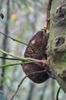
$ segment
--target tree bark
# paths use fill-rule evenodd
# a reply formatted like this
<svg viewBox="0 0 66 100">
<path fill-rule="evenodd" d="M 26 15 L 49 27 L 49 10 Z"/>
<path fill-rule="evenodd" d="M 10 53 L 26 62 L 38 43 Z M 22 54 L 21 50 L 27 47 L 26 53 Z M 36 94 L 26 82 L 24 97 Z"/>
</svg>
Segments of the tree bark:
<svg viewBox="0 0 66 100">
<path fill-rule="evenodd" d="M 49 64 L 50 62 L 50 68 L 57 81 L 58 81 L 60 85 L 64 91 L 65 93 L 66 91 L 66 51 L 65 53 L 66 47 L 66 0 L 53 0 L 51 9 L 50 20 L 50 31 L 48 45 L 48 55 L 50 59 Z M 60 48 L 61 46 L 61 50 Z"/>
</svg>

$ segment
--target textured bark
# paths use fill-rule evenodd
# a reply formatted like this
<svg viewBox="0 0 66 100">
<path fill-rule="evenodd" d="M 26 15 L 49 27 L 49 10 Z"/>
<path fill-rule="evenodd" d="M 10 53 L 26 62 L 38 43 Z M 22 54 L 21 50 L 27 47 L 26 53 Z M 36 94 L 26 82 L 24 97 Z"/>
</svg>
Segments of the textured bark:
<svg viewBox="0 0 66 100">
<path fill-rule="evenodd" d="M 48 46 L 49 47 L 48 50 L 48 56 L 52 56 L 49 58 L 51 59 L 50 64 L 50 68 L 52 71 L 52 72 L 56 78 L 56 79 L 59 83 L 62 88 L 63 88 L 64 92 L 66 92 L 66 51 L 65 53 L 66 47 L 66 0 L 53 0 L 51 9 L 50 22 L 51 20 L 50 27 L 50 32 Z M 57 49 L 59 50 L 56 50 Z"/>
</svg>

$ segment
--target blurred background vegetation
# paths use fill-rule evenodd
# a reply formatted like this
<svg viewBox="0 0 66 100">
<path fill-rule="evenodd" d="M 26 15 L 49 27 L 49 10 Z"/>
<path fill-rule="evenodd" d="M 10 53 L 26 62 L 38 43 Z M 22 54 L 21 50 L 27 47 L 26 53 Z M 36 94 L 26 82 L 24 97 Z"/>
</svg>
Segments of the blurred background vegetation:
<svg viewBox="0 0 66 100">
<path fill-rule="evenodd" d="M 47 3 L 48 0 L 0 0 L 0 13 L 3 13 L 4 15 L 4 19 L 0 18 L 0 32 L 3 32 L 8 35 L 12 37 L 25 43 L 28 43 L 31 38 L 36 32 L 40 30 L 44 27 L 45 23 L 46 13 L 45 11 Z M 41 84 L 36 84 L 32 82 L 32 81 L 27 78 L 26 79 L 21 86 L 21 87 L 18 92 L 14 99 L 15 100 L 55 100 L 57 91 L 59 86 L 54 80 L 50 79 L 47 81 Z M 2 92 L 7 96 L 8 100 L 14 93 L 15 92 L 20 81 L 25 75 L 25 74 L 22 69 L 22 66 L 20 65 L 15 65 L 10 67 L 2 68 L 0 70 L 0 83 L 1 83 L 0 87 L 0 91 L 4 91 Z M 26 48 L 26 45 L 22 44 L 20 44 L 8 38 L 6 37 L 8 36 L 2 36 L 4 35 L 0 34 L 0 49 L 2 49 L 8 52 L 10 52 L 21 57 L 25 56 L 24 55 L 24 52 Z M 0 67 L 2 67 L 2 65 L 9 64 L 17 63 L 17 61 L 11 60 L 13 61 L 8 60 L 0 59 Z M 60 95 L 59 100 L 65 100 L 65 96 L 63 92 L 61 91 Z M 1 53 L 0 52 L 0 56 L 3 56 L 5 58 L 6 56 L 8 56 Z"/>
</svg>

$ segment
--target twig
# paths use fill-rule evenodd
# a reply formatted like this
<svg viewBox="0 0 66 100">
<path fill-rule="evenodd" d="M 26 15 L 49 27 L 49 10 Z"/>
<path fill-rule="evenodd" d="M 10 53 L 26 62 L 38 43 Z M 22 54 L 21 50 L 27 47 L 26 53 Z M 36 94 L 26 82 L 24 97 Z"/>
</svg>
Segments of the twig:
<svg viewBox="0 0 66 100">
<path fill-rule="evenodd" d="M 17 63 L 9 64 L 1 65 L 0 68 L 6 67 L 4 68 L 11 66 L 22 64 L 22 61 L 21 63 Z"/>
<path fill-rule="evenodd" d="M 54 75 L 52 74 L 54 73 L 49 73 L 52 71 L 48 72 L 47 71 L 48 76 L 52 78 L 52 79 L 56 79 Z"/>
<path fill-rule="evenodd" d="M 22 65 L 27 64 L 32 62 L 19 62 L 21 63 L 17 62 L 19 63 L 15 63 L 2 65 L 1 64 L 0 68 L 6 67 L 4 68 L 11 66 L 18 65 Z M 47 73 L 50 77 L 54 79 L 54 78 L 49 72 Z M 48 73 L 49 73 L 50 74 L 48 74 Z"/>
<path fill-rule="evenodd" d="M 56 99 L 57 100 L 59 100 L 59 95 L 61 88 L 60 86 L 57 92 Z"/>
<path fill-rule="evenodd" d="M 52 2 L 54 0 L 48 0 L 48 3 L 46 11 L 46 32 L 49 30 L 50 26 L 50 13 Z"/>
<path fill-rule="evenodd" d="M 35 63 L 40 63 L 48 65 L 48 61 L 46 60 L 40 60 L 27 57 L 25 58 L 24 56 L 24 58 L 17 56 L 13 55 L 15 54 L 9 53 L 7 52 L 1 49 L 0 48 L 0 52 L 5 54 L 16 58 L 25 63 L 25 62 L 32 63 L 30 62 Z"/>
<path fill-rule="evenodd" d="M 11 98 L 10 100 L 13 100 L 17 93 L 20 87 L 24 81 L 27 77 L 34 74 L 38 74 L 39 72 L 39 74 L 43 72 L 45 72 L 45 70 L 41 71 L 32 72 L 25 76 L 20 82 L 15 93 L 14 94 Z"/>
<path fill-rule="evenodd" d="M 12 60 L 20 60 L 16 58 L 12 58 L 8 57 L 4 58 L 3 56 L 0 56 L 1 59 Z"/>
<path fill-rule="evenodd" d="M 12 40 L 17 42 L 18 43 L 22 44 L 26 46 L 28 46 L 28 44 L 19 40 L 16 39 L 10 36 L 5 34 L 6 33 L 0 32 L 0 34 L 5 35 L 3 36 L 8 36 L 6 37 Z M 30 47 L 34 50 L 34 49 L 31 45 Z"/>
<path fill-rule="evenodd" d="M 27 46 L 28 44 L 25 43 L 16 39 L 12 38 L 11 36 L 7 35 L 2 32 L 0 32 L 0 34 L 1 34 L 8 37 L 8 38 L 12 39 L 12 40 L 25 45 Z"/>
</svg>

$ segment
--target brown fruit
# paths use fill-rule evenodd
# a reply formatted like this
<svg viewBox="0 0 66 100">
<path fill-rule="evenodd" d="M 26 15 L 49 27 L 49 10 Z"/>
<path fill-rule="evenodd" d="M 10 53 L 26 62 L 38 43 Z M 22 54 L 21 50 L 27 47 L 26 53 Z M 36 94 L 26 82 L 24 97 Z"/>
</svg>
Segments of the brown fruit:
<svg viewBox="0 0 66 100">
<path fill-rule="evenodd" d="M 29 42 L 24 54 L 25 57 L 28 57 L 37 59 L 41 60 L 42 59 L 47 59 L 46 48 L 47 50 L 46 46 L 47 48 L 48 36 L 45 32 L 44 30 L 40 30 L 42 31 L 37 32 L 32 38 Z M 24 72 L 28 75 L 28 74 L 32 72 L 37 72 L 35 71 L 39 72 L 37 71 L 43 71 L 44 69 L 44 72 L 39 73 L 35 73 L 28 76 L 33 82 L 37 83 L 41 83 L 45 81 L 49 78 L 49 76 L 46 71 L 48 70 L 48 66 L 46 65 L 31 63 L 29 64 L 24 64 L 23 67 Z"/>
</svg>

